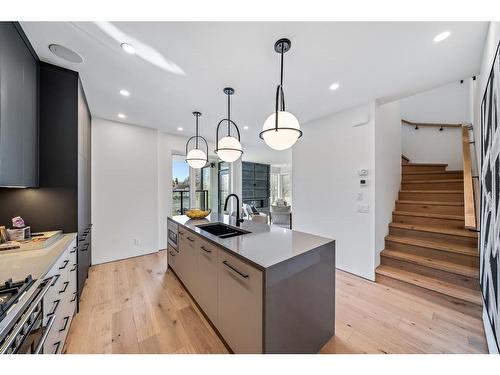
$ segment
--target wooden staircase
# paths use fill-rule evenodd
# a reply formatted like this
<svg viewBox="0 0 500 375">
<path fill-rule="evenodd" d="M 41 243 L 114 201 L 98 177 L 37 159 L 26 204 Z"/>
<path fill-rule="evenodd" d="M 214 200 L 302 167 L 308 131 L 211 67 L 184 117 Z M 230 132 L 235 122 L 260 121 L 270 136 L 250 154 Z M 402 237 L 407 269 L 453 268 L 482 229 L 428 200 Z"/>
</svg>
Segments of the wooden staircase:
<svg viewBox="0 0 500 375">
<path fill-rule="evenodd" d="M 385 248 L 381 253 L 381 264 L 376 270 L 376 281 L 389 286 L 405 290 L 472 316 L 480 317 L 482 313 L 482 302 L 479 286 L 479 256 L 477 248 L 477 233 L 469 230 L 465 229 L 464 206 L 464 187 L 462 171 L 446 171 L 446 164 L 411 163 L 404 155 L 402 161 L 402 176 L 401 189 L 393 213 L 393 222 L 389 224 L 389 234 L 385 239 Z"/>
</svg>

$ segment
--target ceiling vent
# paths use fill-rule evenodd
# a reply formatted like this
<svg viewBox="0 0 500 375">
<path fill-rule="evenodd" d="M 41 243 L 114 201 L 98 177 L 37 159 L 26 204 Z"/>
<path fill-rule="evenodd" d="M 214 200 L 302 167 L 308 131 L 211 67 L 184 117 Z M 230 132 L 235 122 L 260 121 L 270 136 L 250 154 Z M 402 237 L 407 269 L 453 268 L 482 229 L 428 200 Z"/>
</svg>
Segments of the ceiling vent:
<svg viewBox="0 0 500 375">
<path fill-rule="evenodd" d="M 64 46 L 56 44 L 50 44 L 49 46 L 49 50 L 56 56 L 66 61 L 73 63 L 81 63 L 83 62 L 83 58 L 76 52 Z"/>
</svg>

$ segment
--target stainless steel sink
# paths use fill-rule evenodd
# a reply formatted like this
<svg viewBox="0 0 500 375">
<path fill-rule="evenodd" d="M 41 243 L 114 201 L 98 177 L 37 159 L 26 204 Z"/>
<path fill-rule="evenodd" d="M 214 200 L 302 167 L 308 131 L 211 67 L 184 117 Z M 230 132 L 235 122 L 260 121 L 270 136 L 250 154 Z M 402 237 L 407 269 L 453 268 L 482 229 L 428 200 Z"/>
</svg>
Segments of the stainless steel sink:
<svg viewBox="0 0 500 375">
<path fill-rule="evenodd" d="M 219 223 L 214 223 L 199 225 L 197 225 L 198 228 L 222 239 L 238 236 L 250 233 L 252 232 L 247 231 L 228 225 L 218 222 Z"/>
</svg>

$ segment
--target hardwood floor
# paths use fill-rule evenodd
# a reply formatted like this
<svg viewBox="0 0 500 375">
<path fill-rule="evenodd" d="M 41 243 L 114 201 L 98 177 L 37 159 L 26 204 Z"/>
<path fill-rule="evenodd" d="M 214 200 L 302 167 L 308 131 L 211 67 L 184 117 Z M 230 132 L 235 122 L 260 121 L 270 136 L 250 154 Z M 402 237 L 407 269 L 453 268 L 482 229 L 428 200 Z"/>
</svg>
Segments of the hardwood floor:
<svg viewBox="0 0 500 375">
<path fill-rule="evenodd" d="M 154 254 L 96 266 L 92 267 L 83 293 L 80 312 L 73 321 L 66 345 L 66 353 L 228 353 L 226 348 L 171 271 L 167 270 L 167 256 L 165 251 Z M 322 348 L 321 353 L 488 353 L 481 320 L 396 289 L 374 283 L 341 271 L 337 271 L 336 306 L 336 335 Z"/>
</svg>

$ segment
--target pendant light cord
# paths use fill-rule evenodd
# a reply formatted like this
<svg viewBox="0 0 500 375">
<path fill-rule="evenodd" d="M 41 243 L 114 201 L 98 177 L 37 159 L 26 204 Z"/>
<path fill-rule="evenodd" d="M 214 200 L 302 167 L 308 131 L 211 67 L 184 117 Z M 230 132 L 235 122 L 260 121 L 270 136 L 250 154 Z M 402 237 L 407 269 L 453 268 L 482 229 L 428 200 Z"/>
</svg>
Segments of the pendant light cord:
<svg viewBox="0 0 500 375">
<path fill-rule="evenodd" d="M 283 82 L 284 68 L 284 50 L 283 52 L 284 47 L 284 43 L 281 43 L 281 63 L 280 80 L 280 85 L 283 86 Z"/>
<path fill-rule="evenodd" d="M 227 122 L 228 124 L 228 136 L 232 135 L 231 134 L 230 125 L 231 124 L 230 119 L 230 96 L 231 95 L 227 94 L 228 101 L 227 110 L 227 117 L 229 121 Z"/>
<path fill-rule="evenodd" d="M 278 118 L 278 114 L 279 110 L 281 111 L 285 111 L 285 105 L 283 87 L 284 65 L 284 44 L 283 42 L 279 45 L 281 46 L 280 51 L 281 58 L 280 65 L 280 83 L 277 88 L 276 96 L 275 119 L 275 131 L 279 130 Z"/>
<path fill-rule="evenodd" d="M 198 149 L 198 117 L 200 116 L 196 115 L 195 114 L 196 120 L 196 133 L 195 144 L 195 148 Z"/>
</svg>

